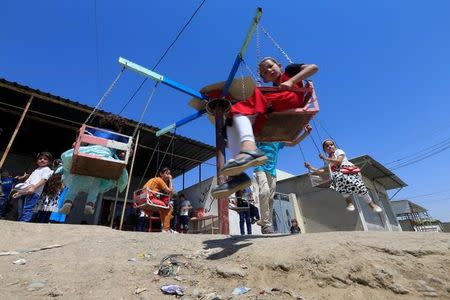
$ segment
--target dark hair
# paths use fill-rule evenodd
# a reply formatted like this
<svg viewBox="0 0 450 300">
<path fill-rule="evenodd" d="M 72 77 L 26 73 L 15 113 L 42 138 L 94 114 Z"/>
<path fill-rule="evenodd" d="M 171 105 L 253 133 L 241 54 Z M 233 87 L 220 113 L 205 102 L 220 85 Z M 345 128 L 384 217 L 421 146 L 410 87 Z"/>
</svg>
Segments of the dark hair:
<svg viewBox="0 0 450 300">
<path fill-rule="evenodd" d="M 3 177 L 10 177 L 11 175 L 12 174 L 8 171 L 3 169 L 0 169 L 0 175 Z"/>
<path fill-rule="evenodd" d="M 325 149 L 325 146 L 327 142 L 332 142 L 334 146 L 335 144 L 335 142 L 331 139 L 327 139 L 323 141 L 322 144 L 322 149 Z"/>
<path fill-rule="evenodd" d="M 42 193 L 48 196 L 53 197 L 57 195 L 62 188 L 62 173 L 53 173 L 49 178 L 46 183 L 45 185 Z"/>
<path fill-rule="evenodd" d="M 44 156 L 51 161 L 53 160 L 53 157 L 51 153 L 49 152 L 41 152 L 37 154 L 36 159 L 39 159 L 39 157 Z"/>
<path fill-rule="evenodd" d="M 260 70 L 261 65 L 266 61 L 270 61 L 269 60 L 278 65 L 280 65 L 280 64 L 275 58 L 271 57 L 265 57 L 259 61 L 258 66 L 258 72 L 259 76 L 263 79 L 264 82 L 266 82 L 261 73 Z"/>
<path fill-rule="evenodd" d="M 55 169 L 59 167 L 61 164 L 62 166 L 62 160 L 60 159 L 55 159 L 52 164 L 52 167 Z"/>
<path fill-rule="evenodd" d="M 178 194 L 178 197 L 181 198 L 181 197 L 186 198 L 184 194 L 182 193 Z"/>
<path fill-rule="evenodd" d="M 169 170 L 170 172 L 170 168 L 168 167 L 162 167 L 158 172 L 158 176 L 162 173 L 163 173 Z"/>
<path fill-rule="evenodd" d="M 116 115 L 110 114 L 103 116 L 99 121 L 99 127 L 109 130 L 117 132 L 121 132 L 122 128 L 124 124 L 124 119 Z"/>
</svg>

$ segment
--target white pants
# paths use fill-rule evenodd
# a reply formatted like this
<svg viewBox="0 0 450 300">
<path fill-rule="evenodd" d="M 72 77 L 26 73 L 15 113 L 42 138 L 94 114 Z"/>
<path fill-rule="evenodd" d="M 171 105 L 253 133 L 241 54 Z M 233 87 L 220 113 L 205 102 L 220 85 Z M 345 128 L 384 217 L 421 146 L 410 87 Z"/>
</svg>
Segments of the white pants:
<svg viewBox="0 0 450 300">
<path fill-rule="evenodd" d="M 228 146 L 230 150 L 231 157 L 234 158 L 239 154 L 240 148 L 241 143 L 245 141 L 250 141 L 255 142 L 252 125 L 255 119 L 255 116 L 249 116 L 237 114 L 233 116 L 233 122 L 232 126 L 227 126 L 226 129 L 227 130 Z"/>
<path fill-rule="evenodd" d="M 263 171 L 258 171 L 253 174 L 255 175 L 256 183 L 253 188 L 254 188 L 254 195 L 258 198 L 255 200 L 259 201 L 260 209 L 260 213 L 261 219 L 265 225 L 272 225 L 273 205 L 276 186 L 276 177 Z"/>
</svg>

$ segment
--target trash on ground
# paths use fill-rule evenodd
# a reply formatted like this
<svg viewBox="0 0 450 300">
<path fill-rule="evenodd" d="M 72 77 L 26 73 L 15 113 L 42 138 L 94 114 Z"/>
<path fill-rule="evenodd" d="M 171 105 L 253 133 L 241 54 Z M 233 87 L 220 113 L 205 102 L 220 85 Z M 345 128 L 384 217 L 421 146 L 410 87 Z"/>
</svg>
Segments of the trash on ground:
<svg viewBox="0 0 450 300">
<path fill-rule="evenodd" d="M 22 265 L 26 264 L 26 260 L 24 259 L 20 259 L 15 261 L 12 263 L 18 265 Z"/>
<path fill-rule="evenodd" d="M 235 295 L 241 295 L 246 293 L 252 289 L 250 288 L 246 288 L 248 287 L 240 286 L 242 287 L 238 287 L 233 290 L 232 294 Z"/>
<path fill-rule="evenodd" d="M 174 285 L 172 284 L 170 285 L 165 285 L 161 287 L 161 291 L 165 294 L 176 295 L 180 296 L 184 295 L 184 288 L 178 285 Z"/>
</svg>

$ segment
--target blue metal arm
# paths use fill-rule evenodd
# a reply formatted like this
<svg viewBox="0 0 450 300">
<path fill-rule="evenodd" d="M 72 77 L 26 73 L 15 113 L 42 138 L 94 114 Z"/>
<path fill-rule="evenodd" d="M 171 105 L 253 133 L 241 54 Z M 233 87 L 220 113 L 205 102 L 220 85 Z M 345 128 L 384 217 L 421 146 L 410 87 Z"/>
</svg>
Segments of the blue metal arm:
<svg viewBox="0 0 450 300">
<path fill-rule="evenodd" d="M 239 66 L 242 61 L 247 49 L 252 36 L 259 22 L 262 15 L 262 9 L 258 7 L 243 44 L 236 58 L 232 68 L 230 72 L 221 94 L 222 97 L 227 94 L 233 80 L 235 76 Z M 200 117 L 207 112 L 203 109 L 194 114 L 193 114 L 166 127 L 156 132 L 156 136 L 162 135 L 174 129 L 190 122 Z M 204 98 L 199 98 L 201 99 L 208 100 L 205 96 Z"/>
<path fill-rule="evenodd" d="M 157 81 L 169 86 L 177 90 L 194 97 L 205 100 L 209 100 L 206 96 L 195 90 L 181 84 L 166 77 L 148 69 L 130 61 L 124 58 L 120 57 L 118 62 L 125 67 L 143 75 Z"/>
</svg>

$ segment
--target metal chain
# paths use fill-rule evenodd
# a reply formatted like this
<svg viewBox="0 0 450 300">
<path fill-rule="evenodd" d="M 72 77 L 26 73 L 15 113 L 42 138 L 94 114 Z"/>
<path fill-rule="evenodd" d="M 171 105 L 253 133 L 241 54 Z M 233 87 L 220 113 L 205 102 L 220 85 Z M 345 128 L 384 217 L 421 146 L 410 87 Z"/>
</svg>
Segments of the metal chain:
<svg viewBox="0 0 450 300">
<path fill-rule="evenodd" d="M 262 86 L 261 85 L 262 82 L 260 77 L 255 75 L 251 68 L 248 65 L 245 60 L 242 60 L 242 62 L 251 76 L 258 84 L 258 86 Z"/>
<path fill-rule="evenodd" d="M 315 118 L 312 119 L 312 120 L 314 127 L 318 128 L 317 129 L 316 132 L 319 139 L 319 140 L 323 142 L 324 140 L 321 136 L 319 132 L 319 128 L 316 123 Z"/>
<path fill-rule="evenodd" d="M 149 160 L 144 172 L 141 178 L 138 187 L 142 186 L 143 178 L 144 180 L 145 176 L 147 173 L 153 158 L 157 151 L 159 156 L 159 148 L 160 140 L 158 137 L 158 141 Z"/>
<path fill-rule="evenodd" d="M 172 137 L 167 147 L 165 152 L 164 153 L 163 158 L 162 158 L 160 163 L 159 164 L 155 174 L 155 178 L 158 174 L 158 172 L 162 166 L 162 165 L 164 162 L 165 157 L 168 152 L 171 145 L 174 140 L 174 138 L 176 133 L 174 130 L 174 134 L 173 132 Z M 172 155 L 173 157 L 173 154 Z"/>
<path fill-rule="evenodd" d="M 152 91 L 150 95 L 142 112 L 138 122 L 133 133 L 132 137 L 134 137 L 136 134 L 143 120 L 145 114 L 151 101 L 153 97 L 157 87 L 158 87 L 159 82 L 156 82 Z"/>
<path fill-rule="evenodd" d="M 244 75 L 242 68 L 243 68 L 241 63 L 240 66 L 239 70 L 241 74 L 242 93 L 242 98 L 243 100 L 247 98 L 246 95 L 246 91 Z"/>
<path fill-rule="evenodd" d="M 260 31 L 259 31 L 261 24 L 260 26 L 259 22 L 256 28 L 256 60 L 258 65 L 261 59 L 261 52 L 260 35 Z M 257 80 L 256 80 L 261 86 L 262 80 L 259 70 L 259 65 L 256 66 Z"/>
<path fill-rule="evenodd" d="M 310 135 L 309 135 L 318 153 L 320 154 L 321 152 L 315 140 L 312 135 L 311 133 Z"/>
<path fill-rule="evenodd" d="M 289 57 L 287 54 L 281 47 L 274 39 L 265 29 L 262 25 L 260 25 L 262 30 L 263 30 L 264 34 L 270 39 L 275 46 L 284 56 L 288 62 L 292 64 L 293 62 Z"/>
<path fill-rule="evenodd" d="M 120 71 L 119 73 L 113 81 L 112 83 L 103 95 L 97 104 L 88 117 L 84 123 L 85 124 L 87 124 L 94 115 L 96 111 L 100 108 L 101 104 L 104 102 L 111 92 L 113 88 L 116 84 L 120 78 L 123 73 L 123 72 L 125 69 L 125 67 L 123 67 Z"/>
<path fill-rule="evenodd" d="M 256 28 L 256 35 L 255 33 L 256 41 L 256 58 L 257 62 L 259 62 L 261 58 L 260 38 L 260 25 L 259 22 Z"/>
</svg>

